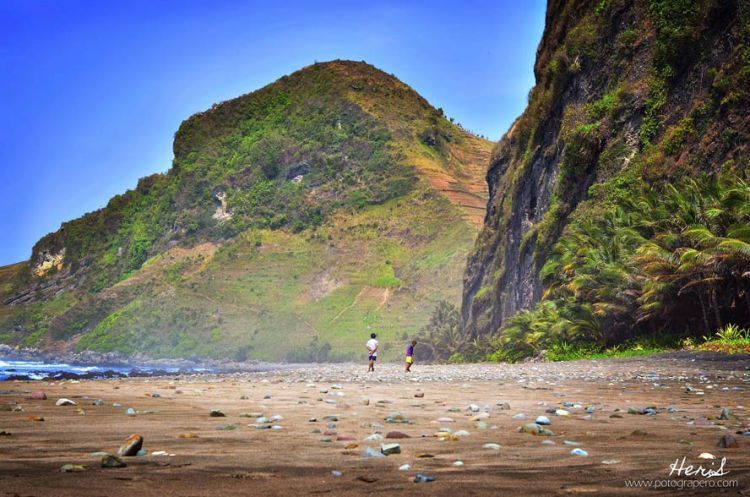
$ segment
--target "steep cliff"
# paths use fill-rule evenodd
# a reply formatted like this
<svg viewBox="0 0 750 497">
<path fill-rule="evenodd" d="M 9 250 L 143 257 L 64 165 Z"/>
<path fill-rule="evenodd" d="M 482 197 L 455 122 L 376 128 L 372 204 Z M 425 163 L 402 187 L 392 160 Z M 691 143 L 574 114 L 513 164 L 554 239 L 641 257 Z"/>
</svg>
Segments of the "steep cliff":
<svg viewBox="0 0 750 497">
<path fill-rule="evenodd" d="M 194 354 L 221 357 L 305 360 L 349 356 L 361 348 L 362 337 L 372 329 L 391 337 L 417 331 L 438 299 L 459 300 L 461 267 L 475 236 L 486 199 L 485 175 L 491 144 L 457 127 L 406 84 L 363 62 L 335 61 L 311 65 L 252 93 L 219 104 L 182 122 L 175 136 L 172 169 L 140 180 L 136 188 L 110 200 L 106 207 L 66 223 L 34 245 L 29 263 L 0 269 L 0 342 L 54 348 L 68 347 L 179 356 Z"/>
<path fill-rule="evenodd" d="M 617 195 L 627 197 L 644 183 L 656 192 L 663 185 L 702 173 L 743 173 L 748 170 L 750 61 L 750 8 L 747 1 L 713 0 L 549 0 L 545 27 L 535 63 L 536 85 L 530 93 L 528 107 L 494 149 L 488 176 L 490 199 L 484 223 L 465 273 L 462 314 L 464 332 L 472 337 L 495 333 L 507 318 L 538 303 L 545 290 L 539 273 L 573 215 L 601 215 L 597 208 Z"/>
</svg>

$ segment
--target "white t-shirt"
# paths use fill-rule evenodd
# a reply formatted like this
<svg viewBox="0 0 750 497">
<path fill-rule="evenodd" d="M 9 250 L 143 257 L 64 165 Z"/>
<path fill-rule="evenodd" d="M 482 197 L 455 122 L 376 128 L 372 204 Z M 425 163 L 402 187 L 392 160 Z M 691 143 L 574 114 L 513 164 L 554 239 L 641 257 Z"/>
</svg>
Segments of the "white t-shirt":
<svg viewBox="0 0 750 497">
<path fill-rule="evenodd" d="M 372 339 L 368 340 L 367 345 L 368 350 L 372 351 L 373 350 L 377 347 L 379 342 L 375 339 L 370 338 Z M 370 352 L 370 355 L 377 357 L 377 350 L 374 351 L 376 352 Z"/>
</svg>

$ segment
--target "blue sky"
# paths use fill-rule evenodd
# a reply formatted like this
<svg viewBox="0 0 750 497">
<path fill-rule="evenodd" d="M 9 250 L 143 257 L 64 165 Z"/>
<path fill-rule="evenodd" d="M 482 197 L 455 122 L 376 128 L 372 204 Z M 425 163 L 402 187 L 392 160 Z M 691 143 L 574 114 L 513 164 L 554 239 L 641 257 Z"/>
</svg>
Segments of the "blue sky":
<svg viewBox="0 0 750 497">
<path fill-rule="evenodd" d="M 292 1 L 90 0 L 2 0 L 0 10 L 0 265 L 27 259 L 34 241 L 59 227 L 60 223 L 104 206 L 110 197 L 135 186 L 138 178 L 170 168 L 172 136 L 182 120 L 216 102 L 247 93 L 315 61 L 342 59 L 364 60 L 396 76 L 469 129 L 497 140 L 524 108 L 533 80 L 533 61 L 544 23 L 545 1 L 355 1 L 301 2 Z"/>
</svg>

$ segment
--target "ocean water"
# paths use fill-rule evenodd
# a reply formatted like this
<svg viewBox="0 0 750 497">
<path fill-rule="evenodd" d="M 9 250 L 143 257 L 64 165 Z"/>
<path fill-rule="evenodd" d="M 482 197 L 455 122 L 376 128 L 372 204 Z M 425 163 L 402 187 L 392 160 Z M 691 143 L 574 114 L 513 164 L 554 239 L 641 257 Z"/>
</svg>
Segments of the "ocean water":
<svg viewBox="0 0 750 497">
<path fill-rule="evenodd" d="M 31 379 L 43 379 L 54 376 L 59 373 L 70 373 L 81 375 L 103 373 L 113 371 L 124 375 L 128 375 L 136 371 L 140 374 L 148 373 L 150 368 L 143 368 L 108 366 L 86 366 L 72 365 L 64 363 L 49 363 L 33 361 L 23 361 L 0 359 L 0 382 L 12 376 L 25 376 Z M 164 368 L 160 371 L 176 372 L 178 368 Z"/>
</svg>

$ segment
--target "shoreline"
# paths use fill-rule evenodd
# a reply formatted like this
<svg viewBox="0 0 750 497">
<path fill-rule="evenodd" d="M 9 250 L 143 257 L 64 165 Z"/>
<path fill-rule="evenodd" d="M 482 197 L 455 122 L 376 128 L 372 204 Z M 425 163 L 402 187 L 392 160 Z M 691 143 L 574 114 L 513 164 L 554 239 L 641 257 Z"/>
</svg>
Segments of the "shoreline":
<svg viewBox="0 0 750 497">
<path fill-rule="evenodd" d="M 726 457 L 727 479 L 737 480 L 741 492 L 749 490 L 750 476 L 750 359 L 727 362 L 678 357 L 614 359 L 555 363 L 435 365 L 417 364 L 408 376 L 398 364 L 377 364 L 375 374 L 366 374 L 366 364 L 325 364 L 284 370 L 77 381 L 14 381 L 0 384 L 0 430 L 6 434 L 0 447 L 0 487 L 10 494 L 50 497 L 198 495 L 202 496 L 318 494 L 352 496 L 375 492 L 413 496 L 508 495 L 530 496 L 571 494 L 638 495 L 642 490 L 626 488 L 626 480 L 669 480 L 669 464 L 685 457 L 688 464 L 710 464 L 698 455 L 709 452 L 719 461 Z M 116 454 L 118 447 L 135 433 L 143 437 L 143 455 L 122 457 L 125 467 L 102 468 L 102 453 Z M 531 434 L 521 430 L 541 416 L 548 418 L 550 434 Z M 729 434 L 739 447 L 718 447 L 717 441 Z M 417 472 L 436 479 L 432 483 L 414 484 Z M 692 489 L 704 495 L 715 495 L 718 488 Z M 687 495 L 682 489 L 663 489 L 668 495 Z M 75 404 L 57 404 L 63 398 Z M 61 474 L 64 466 L 76 468 Z"/>
</svg>

